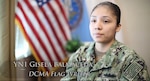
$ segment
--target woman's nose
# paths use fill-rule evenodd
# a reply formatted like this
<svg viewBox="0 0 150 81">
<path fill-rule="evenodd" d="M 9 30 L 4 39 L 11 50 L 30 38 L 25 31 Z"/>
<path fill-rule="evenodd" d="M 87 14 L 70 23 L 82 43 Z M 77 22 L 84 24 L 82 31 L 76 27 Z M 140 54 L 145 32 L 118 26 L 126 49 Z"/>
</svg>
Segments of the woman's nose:
<svg viewBox="0 0 150 81">
<path fill-rule="evenodd" d="M 97 22 L 95 26 L 95 30 L 101 30 L 102 28 L 102 26 L 100 22 Z"/>
</svg>

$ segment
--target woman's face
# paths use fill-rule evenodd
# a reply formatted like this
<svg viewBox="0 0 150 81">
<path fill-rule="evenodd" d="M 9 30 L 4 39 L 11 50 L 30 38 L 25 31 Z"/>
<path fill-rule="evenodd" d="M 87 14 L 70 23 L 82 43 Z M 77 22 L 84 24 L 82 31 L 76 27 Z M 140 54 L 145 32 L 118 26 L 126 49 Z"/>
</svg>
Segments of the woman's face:
<svg viewBox="0 0 150 81">
<path fill-rule="evenodd" d="M 117 20 L 115 15 L 114 15 L 110 9 L 106 6 L 100 6 L 96 8 L 92 13 L 90 19 L 90 24 L 89 26 L 91 35 L 94 41 L 102 43 L 108 43 L 115 39 L 115 35 L 117 31 L 118 32 L 120 29 L 120 25 L 115 24 L 117 23 Z"/>
</svg>

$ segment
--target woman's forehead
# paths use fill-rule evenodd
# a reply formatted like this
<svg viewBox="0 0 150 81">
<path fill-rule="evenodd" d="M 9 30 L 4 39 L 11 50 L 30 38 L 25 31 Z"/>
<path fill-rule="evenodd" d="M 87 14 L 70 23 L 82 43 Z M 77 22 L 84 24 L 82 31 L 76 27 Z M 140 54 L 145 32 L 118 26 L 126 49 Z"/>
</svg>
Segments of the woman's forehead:
<svg viewBox="0 0 150 81">
<path fill-rule="evenodd" d="M 110 6 L 104 5 L 103 6 L 99 6 L 92 12 L 91 17 L 98 17 L 102 16 L 107 17 L 115 16 L 113 12 L 113 10 L 110 10 L 112 9 L 108 7 Z"/>
<path fill-rule="evenodd" d="M 102 12 L 103 10 L 103 12 L 112 13 L 113 11 L 109 6 L 105 5 L 101 5 L 96 8 L 95 9 L 92 13 L 93 15 L 93 12 L 97 11 L 101 12 L 100 11 Z"/>
<path fill-rule="evenodd" d="M 111 19 L 113 17 L 107 16 L 91 16 L 90 18 L 96 19 L 94 18 L 98 19 L 102 19 L 100 18 L 105 19 Z"/>
</svg>

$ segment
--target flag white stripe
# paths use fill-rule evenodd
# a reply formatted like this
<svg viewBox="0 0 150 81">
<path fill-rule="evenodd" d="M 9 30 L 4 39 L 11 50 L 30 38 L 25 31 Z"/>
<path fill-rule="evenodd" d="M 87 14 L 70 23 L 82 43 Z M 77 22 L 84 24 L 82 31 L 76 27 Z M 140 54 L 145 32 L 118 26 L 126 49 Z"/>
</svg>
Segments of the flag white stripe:
<svg viewBox="0 0 150 81">
<path fill-rule="evenodd" d="M 63 34 L 62 34 L 56 20 L 54 17 L 53 13 L 51 12 L 47 6 L 48 5 L 44 5 L 43 8 L 48 16 L 51 22 L 55 22 L 57 23 L 51 23 L 54 25 L 52 26 L 56 28 L 54 28 L 55 30 L 58 34 L 56 35 L 60 38 L 58 39 L 61 39 L 61 43 L 63 40 L 65 42 L 66 41 L 63 36 Z M 59 55 L 60 55 L 62 59 L 64 58 L 64 54 L 60 54 L 62 53 L 64 53 L 60 51 Z M 47 28 L 47 30 L 52 30 L 49 28 Z M 63 42 L 63 44 L 64 44 L 64 43 Z M 57 47 L 57 44 L 56 45 Z M 59 45 L 58 44 L 58 46 L 59 46 Z M 59 50 L 59 49 L 58 48 L 58 50 Z"/>
<path fill-rule="evenodd" d="M 51 48 L 47 38 L 44 33 L 40 27 L 39 23 L 38 22 L 33 14 L 25 3 L 21 4 L 24 6 L 23 8 L 30 21 L 34 27 L 37 32 L 40 32 L 40 34 L 38 34 L 40 37 L 40 39 L 45 39 L 43 40 L 42 41 L 46 47 L 47 51 L 48 49 L 49 54 L 54 54 L 53 50 Z M 57 60 L 55 56 L 54 58 L 54 55 L 51 55 L 51 58 L 48 59 Z M 27 11 L 28 11 L 28 12 L 27 13 Z M 29 13 L 31 14 L 28 14 Z M 33 21 L 35 22 L 32 22 Z"/>
<path fill-rule="evenodd" d="M 44 53 L 43 48 L 41 48 L 40 44 L 37 40 L 35 36 L 30 28 L 23 15 L 23 14 L 19 8 L 17 8 L 17 13 L 16 13 L 19 17 L 21 20 L 22 21 L 24 21 L 22 23 L 25 27 L 24 28 L 32 42 L 35 43 L 36 50 L 37 49 L 39 49 L 37 51 L 41 54 L 44 54 L 42 56 L 40 55 L 40 56 L 45 59 L 42 60 L 46 61 L 50 61 L 49 60 L 47 57 L 46 55 L 45 57 L 45 51 Z M 38 46 L 40 48 L 37 48 Z M 35 42 L 33 42 L 33 41 L 34 41 Z"/>
<path fill-rule="evenodd" d="M 51 12 L 51 9 L 46 5 L 43 6 L 45 11 L 48 11 L 46 12 L 48 16 L 52 23 L 53 22 L 54 22 L 53 25 L 55 28 L 54 27 L 55 31 L 59 34 L 58 36 L 60 40 L 61 38 L 61 42 L 62 42 L 66 41 L 63 34 L 60 29 L 59 24 L 58 26 L 58 21 L 56 20 L 54 14 L 53 16 L 53 12 Z M 57 9 L 53 8 L 56 10 L 59 10 Z M 52 5 L 52 4 L 51 3 L 51 5 Z M 60 12 L 60 14 L 61 14 L 61 13 Z M 64 43 L 63 42 L 63 44 L 64 44 Z"/>
<path fill-rule="evenodd" d="M 65 44 L 70 36 L 69 26 L 65 19 L 64 15 L 61 10 L 63 6 L 62 5 L 61 1 L 51 0 L 47 3 L 42 4 L 42 7 L 40 7 L 36 4 L 40 4 L 37 2 L 42 2 L 44 1 L 39 1 L 33 0 L 29 1 L 23 0 L 19 0 L 17 1 L 21 4 L 16 7 L 16 12 L 15 10 L 16 15 L 16 19 L 19 18 L 19 22 L 21 22 L 24 30 L 22 31 L 26 32 L 25 35 L 30 39 L 29 41 L 31 45 L 35 45 L 33 49 L 37 55 L 35 54 L 39 59 L 41 61 L 47 62 L 51 62 L 63 60 L 66 56 L 64 47 L 61 45 L 65 45 Z M 51 67 L 45 67 L 45 69 L 50 71 L 53 68 Z M 21 10 L 21 6 L 23 11 L 23 13 Z M 28 20 L 27 21 L 25 17 L 27 17 Z M 59 6 L 61 5 L 62 7 L 60 8 Z M 56 13 L 54 16 L 54 12 L 56 12 Z M 47 6 L 50 5 L 51 7 Z M 33 11 L 30 10 L 34 9 L 33 10 Z M 57 16 L 58 20 L 56 18 Z M 61 2 L 59 3 L 56 2 Z M 42 8 L 43 10 L 40 9 Z M 57 34 L 57 38 L 56 36 Z M 47 14 L 44 14 L 45 13 Z M 44 28 L 46 29 L 43 29 Z"/>
<path fill-rule="evenodd" d="M 50 21 L 52 22 L 56 22 L 51 24 L 54 25 L 52 26 L 56 28 L 54 28 L 57 33 L 57 35 L 59 38 L 59 40 L 60 38 L 63 45 L 64 43 L 66 40 L 65 41 L 63 34 L 60 29 L 56 20 L 54 17 L 53 12 L 50 11 L 52 10 L 46 10 L 50 8 L 47 7 L 47 5 L 42 6 L 44 7 L 44 10 L 48 16 Z M 57 49 L 60 50 L 58 52 L 60 53 L 58 53 L 62 60 L 63 59 L 65 58 L 64 54 L 61 53 L 63 53 L 61 49 Z M 56 44 L 56 46 L 57 46 L 57 45 Z M 59 45 L 58 44 L 58 46 L 59 46 Z"/>
<path fill-rule="evenodd" d="M 51 6 L 52 4 L 53 9 L 57 9 L 55 10 L 56 12 L 56 14 L 58 17 L 62 26 L 64 26 L 62 29 L 66 31 L 64 31 L 64 33 L 67 32 L 68 29 L 65 29 L 67 30 L 64 29 L 68 27 L 67 23 L 65 21 L 63 14 L 60 9 L 58 3 L 57 5 L 56 1 L 51 1 Z M 65 44 L 67 42 L 65 41 L 62 43 Z"/>
<path fill-rule="evenodd" d="M 42 11 L 38 10 L 41 12 L 38 13 L 40 20 L 43 20 L 41 21 L 45 27 L 47 32 L 49 36 L 49 38 L 54 38 L 50 40 L 53 42 L 53 43 L 55 47 L 53 47 L 58 49 L 56 49 L 57 55 L 58 53 L 61 58 L 62 60 L 64 58 L 64 54 L 59 54 L 62 53 L 63 53 L 58 43 L 59 42 L 55 42 L 57 41 L 54 34 L 53 34 L 51 30 L 52 30 L 46 19 L 42 13 Z M 54 61 L 58 61 L 56 60 L 58 59 L 54 60 Z M 50 19 L 49 18 L 49 20 L 50 20 Z M 53 55 L 53 54 L 52 53 L 52 55 Z M 54 56 L 55 56 L 55 55 L 54 54 Z"/>
<path fill-rule="evenodd" d="M 70 40 L 71 35 L 70 37 L 70 32 L 68 23 L 66 22 L 65 17 L 64 17 L 62 12 L 57 12 L 57 14 L 60 19 L 62 26 L 65 26 L 63 28 L 65 31 L 65 33 L 68 39 L 69 38 Z M 53 4 L 53 7 L 57 8 L 55 9 L 60 9 L 59 6 L 56 2 L 55 0 L 52 4 Z M 62 6 L 61 2 L 60 5 Z M 58 2 L 59 2 L 59 1 L 58 0 Z M 60 10 L 60 11 L 61 11 L 62 10 Z M 65 43 L 64 42 L 64 44 L 65 44 Z"/>
<path fill-rule="evenodd" d="M 44 33 L 44 30 L 43 32 L 39 25 L 37 27 L 36 24 L 33 24 L 36 26 L 34 26 L 36 29 L 37 31 L 39 29 L 41 31 L 39 35 L 43 34 L 42 35 L 41 38 L 45 40 L 42 40 L 44 44 L 46 47 L 46 48 L 49 52 L 49 55 L 52 57 L 49 59 L 53 59 L 53 61 L 58 61 L 57 57 L 53 54 L 55 54 L 52 49 L 51 45 L 46 36 Z M 44 18 L 44 17 L 41 10 L 38 8 L 36 10 L 34 6 L 33 9 L 37 12 L 35 13 L 39 13 L 37 14 L 39 18 L 40 21 L 41 19 L 40 23 L 41 21 L 44 26 L 44 29 L 46 26 L 50 26 L 49 25 L 45 25 L 45 23 L 43 23 L 48 21 L 44 20 L 47 18 Z M 31 2 L 30 5 L 32 5 Z M 34 18 L 30 18 L 33 19 L 34 19 Z M 36 20 L 37 19 L 35 19 L 35 20 Z"/>
<path fill-rule="evenodd" d="M 50 20 L 54 20 L 50 22 L 58 22 L 55 20 L 55 18 L 53 18 L 54 17 L 53 12 L 47 12 L 47 14 L 49 16 Z M 64 39 L 63 33 L 60 33 L 57 35 L 62 38 L 60 38 L 63 44 L 65 44 L 66 43 L 66 40 Z M 54 26 L 55 27 L 55 30 L 56 32 L 61 32 L 60 29 L 57 23 L 53 23 Z M 61 57 L 61 59 L 64 59 L 65 57 L 64 54 L 62 54 L 63 52 L 60 52 L 58 53 L 59 55 Z M 48 9 L 48 7 L 46 7 L 46 5 L 44 7 L 45 10 L 50 11 L 50 10 L 47 10 Z M 59 10 L 59 8 L 57 9 L 57 8 L 53 8 L 57 10 Z M 60 17 L 59 15 L 58 17 Z M 58 28 L 56 28 L 57 26 Z M 61 21 L 61 22 L 63 22 Z M 53 2 L 53 1 L 52 1 Z M 52 3 L 51 4 L 52 4 Z M 52 5 L 53 6 L 53 5 Z M 61 13 L 60 13 L 61 14 Z M 58 15 L 58 14 L 57 15 Z M 64 27 L 63 27 L 64 28 Z"/>
</svg>

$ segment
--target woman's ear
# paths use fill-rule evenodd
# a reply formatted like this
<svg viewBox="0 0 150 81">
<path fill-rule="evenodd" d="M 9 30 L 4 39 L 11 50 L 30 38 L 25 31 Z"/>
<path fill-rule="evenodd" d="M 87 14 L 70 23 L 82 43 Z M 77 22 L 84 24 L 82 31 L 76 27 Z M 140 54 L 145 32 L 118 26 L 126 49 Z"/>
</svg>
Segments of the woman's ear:
<svg viewBox="0 0 150 81">
<path fill-rule="evenodd" d="M 121 28 L 121 24 L 118 24 L 116 28 L 116 32 L 119 32 Z"/>
</svg>

